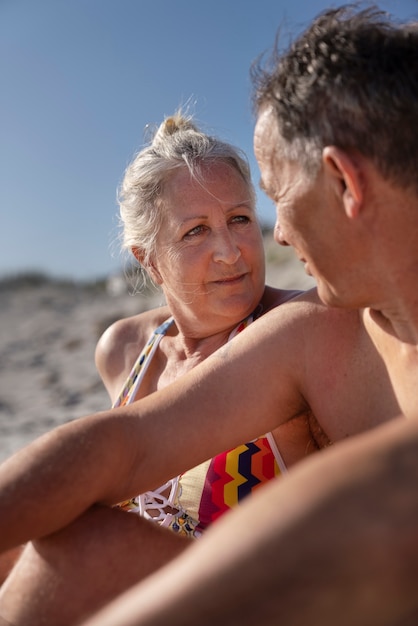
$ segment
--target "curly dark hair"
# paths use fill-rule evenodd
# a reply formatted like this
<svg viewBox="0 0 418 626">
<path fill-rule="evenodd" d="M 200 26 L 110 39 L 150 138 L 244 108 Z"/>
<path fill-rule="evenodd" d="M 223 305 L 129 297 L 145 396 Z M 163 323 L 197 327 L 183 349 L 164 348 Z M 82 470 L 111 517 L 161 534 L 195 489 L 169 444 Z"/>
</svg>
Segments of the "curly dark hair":
<svg viewBox="0 0 418 626">
<path fill-rule="evenodd" d="M 324 11 L 311 24 L 285 51 L 279 51 L 279 33 L 271 56 L 263 66 L 259 63 L 252 68 L 254 90 L 253 101 L 256 114 L 266 105 L 272 106 L 276 115 L 279 131 L 285 142 L 285 157 L 299 160 L 307 171 L 317 171 L 323 147 L 328 145 L 357 150 L 372 160 L 384 176 L 402 186 L 418 188 L 418 22 L 398 23 L 386 13 L 374 6 L 362 9 L 356 4 L 348 4 L 340 8 Z"/>
</svg>

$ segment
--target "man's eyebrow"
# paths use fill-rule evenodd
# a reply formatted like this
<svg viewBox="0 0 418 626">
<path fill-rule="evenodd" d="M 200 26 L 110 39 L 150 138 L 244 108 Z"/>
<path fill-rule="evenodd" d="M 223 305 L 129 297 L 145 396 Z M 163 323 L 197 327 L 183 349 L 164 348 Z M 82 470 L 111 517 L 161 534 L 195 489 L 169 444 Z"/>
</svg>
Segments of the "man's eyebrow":
<svg viewBox="0 0 418 626">
<path fill-rule="evenodd" d="M 267 188 L 262 178 L 260 178 L 259 181 L 259 185 L 260 189 L 268 195 L 269 195 L 269 193 Z"/>
</svg>

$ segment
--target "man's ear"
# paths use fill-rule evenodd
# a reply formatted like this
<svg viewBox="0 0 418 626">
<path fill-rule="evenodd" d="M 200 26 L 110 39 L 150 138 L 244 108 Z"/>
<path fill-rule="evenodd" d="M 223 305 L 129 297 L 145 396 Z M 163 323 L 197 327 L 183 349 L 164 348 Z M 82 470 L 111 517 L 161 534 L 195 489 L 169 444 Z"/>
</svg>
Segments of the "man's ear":
<svg viewBox="0 0 418 626">
<path fill-rule="evenodd" d="M 153 262 L 149 260 L 145 263 L 144 261 L 145 257 L 144 253 L 140 248 L 133 246 L 131 249 L 132 253 L 138 262 L 148 273 L 155 284 L 162 284 L 163 280 L 158 270 L 155 266 Z"/>
<path fill-rule="evenodd" d="M 364 194 L 362 174 L 359 165 L 354 158 L 345 151 L 335 146 L 326 146 L 323 151 L 323 163 L 325 171 L 339 181 L 339 187 L 341 191 L 341 198 L 346 214 L 350 218 L 357 218 L 363 203 L 363 196 Z"/>
</svg>

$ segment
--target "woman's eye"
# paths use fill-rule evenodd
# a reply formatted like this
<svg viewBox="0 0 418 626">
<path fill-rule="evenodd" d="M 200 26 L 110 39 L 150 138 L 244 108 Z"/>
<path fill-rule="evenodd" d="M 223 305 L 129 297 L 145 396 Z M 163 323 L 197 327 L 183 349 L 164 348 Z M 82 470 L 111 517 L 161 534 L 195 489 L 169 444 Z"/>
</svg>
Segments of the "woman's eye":
<svg viewBox="0 0 418 626">
<path fill-rule="evenodd" d="M 247 216 L 243 215 L 239 215 L 232 218 L 232 222 L 246 224 L 250 222 L 250 218 Z"/>
<path fill-rule="evenodd" d="M 192 237 L 203 233 L 205 229 L 206 228 L 202 225 L 199 225 L 188 231 L 185 235 L 186 239 L 188 237 Z"/>
</svg>

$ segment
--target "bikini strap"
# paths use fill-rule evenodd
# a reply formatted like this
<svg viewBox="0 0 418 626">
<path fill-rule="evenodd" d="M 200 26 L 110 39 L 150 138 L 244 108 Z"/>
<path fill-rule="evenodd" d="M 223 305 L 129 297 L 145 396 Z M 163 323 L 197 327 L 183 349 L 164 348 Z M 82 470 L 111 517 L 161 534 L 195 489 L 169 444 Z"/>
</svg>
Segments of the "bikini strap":
<svg viewBox="0 0 418 626">
<path fill-rule="evenodd" d="M 150 337 L 135 363 L 122 390 L 112 407 L 113 408 L 126 405 L 132 402 L 143 379 L 154 354 L 161 340 L 167 332 L 168 328 L 172 325 L 174 318 L 170 317 L 157 328 L 153 332 Z"/>
<path fill-rule="evenodd" d="M 239 323 L 231 332 L 228 338 L 228 342 L 241 332 L 261 315 L 263 308 L 260 302 L 252 313 Z"/>
<path fill-rule="evenodd" d="M 113 408 L 130 404 L 134 399 L 136 394 L 161 340 L 166 335 L 168 328 L 174 323 L 174 318 L 170 317 L 159 326 L 151 335 L 143 350 L 141 352 L 133 367 L 121 392 L 112 407 Z M 259 316 L 262 310 L 261 305 L 258 305 L 254 311 L 237 325 L 228 338 L 229 341 L 243 330 Z"/>
</svg>

